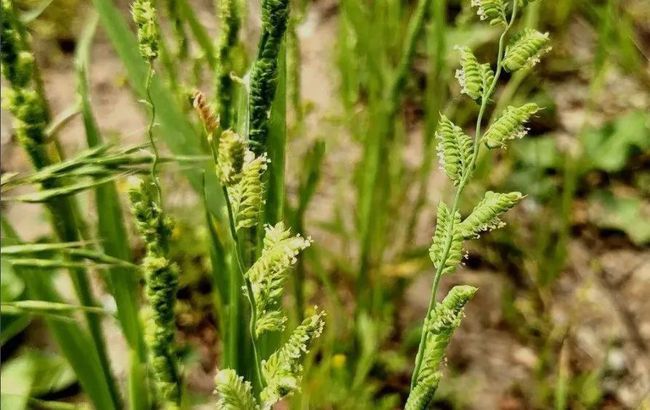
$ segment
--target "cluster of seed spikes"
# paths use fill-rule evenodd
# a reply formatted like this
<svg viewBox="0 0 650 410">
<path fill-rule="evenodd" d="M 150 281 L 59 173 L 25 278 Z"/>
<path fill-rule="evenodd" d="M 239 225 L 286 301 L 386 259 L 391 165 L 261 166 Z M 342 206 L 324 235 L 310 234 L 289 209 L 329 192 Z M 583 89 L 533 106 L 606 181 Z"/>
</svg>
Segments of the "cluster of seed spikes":
<svg viewBox="0 0 650 410">
<path fill-rule="evenodd" d="M 530 68 L 538 62 L 541 56 L 550 50 L 548 36 L 530 28 L 512 37 L 509 46 L 503 47 L 520 8 L 528 4 L 530 0 L 472 0 L 472 6 L 476 8 L 480 19 L 503 27 L 495 71 L 489 63 L 481 64 L 469 48 L 460 46 L 460 67 L 456 74 L 462 92 L 474 100 L 480 107 L 475 136 L 471 138 L 458 126 L 443 115 L 440 119 L 436 136 L 441 167 L 456 186 L 456 194 L 451 207 L 443 202 L 439 203 L 436 228 L 430 252 L 431 259 L 436 269 L 430 304 L 425 319 L 411 384 L 411 390 L 406 406 L 407 410 L 427 409 L 441 378 L 440 367 L 446 348 L 454 331 L 460 324 L 463 308 L 476 292 L 475 288 L 468 286 L 458 286 L 453 288 L 440 304 L 435 300 L 441 276 L 453 273 L 462 260 L 463 240 L 478 238 L 480 234 L 503 226 L 502 215 L 525 197 L 519 192 L 504 193 L 486 192 L 484 197 L 464 220 L 459 211 L 459 198 L 472 175 L 481 144 L 491 149 L 505 148 L 508 141 L 525 136 L 528 131 L 525 124 L 540 108 L 531 103 L 518 107 L 508 107 L 482 136 L 481 131 L 483 116 L 503 70 L 510 72 Z"/>
<path fill-rule="evenodd" d="M 141 266 L 145 276 L 145 293 L 148 304 L 143 313 L 146 331 L 146 340 L 157 391 L 162 406 L 167 409 L 176 409 L 180 402 L 180 378 L 174 349 L 175 329 L 174 303 L 178 286 L 178 267 L 168 259 L 169 250 L 168 245 L 172 227 L 171 220 L 165 216 L 156 199 L 156 190 L 152 183 L 137 179 L 132 181 L 129 191 L 129 197 L 138 230 L 146 246 L 146 254 Z"/>
<path fill-rule="evenodd" d="M 255 397 L 251 385 L 231 369 L 220 370 L 216 379 L 216 392 L 219 396 L 218 409 L 268 409 L 275 403 L 298 389 L 302 371 L 301 362 L 315 340 L 321 334 L 324 324 L 324 313 L 314 308 L 315 312 L 293 331 L 286 343 L 266 360 L 256 363 L 261 369 L 259 376 L 261 387 L 259 397 Z M 251 309 L 251 337 L 254 344 L 259 337 L 268 332 L 279 332 L 284 330 L 287 319 L 281 308 L 281 301 L 286 280 L 298 254 L 310 245 L 311 240 L 291 233 L 280 221 L 274 226 L 266 226 L 262 251 L 259 257 L 247 271 L 242 273 L 245 280 Z M 249 149 L 247 141 L 232 130 L 226 130 L 221 133 L 215 154 L 217 175 L 225 190 L 233 239 L 237 248 L 237 232 L 241 229 L 250 228 L 259 224 L 264 198 L 262 175 L 268 162 L 265 152 L 257 156 Z"/>
</svg>

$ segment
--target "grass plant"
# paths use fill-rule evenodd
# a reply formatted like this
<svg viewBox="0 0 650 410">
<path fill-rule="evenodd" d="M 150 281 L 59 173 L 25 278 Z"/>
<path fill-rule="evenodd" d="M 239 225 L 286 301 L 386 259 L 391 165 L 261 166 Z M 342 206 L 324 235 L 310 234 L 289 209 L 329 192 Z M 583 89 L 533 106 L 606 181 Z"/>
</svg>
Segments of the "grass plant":
<svg viewBox="0 0 650 410">
<path fill-rule="evenodd" d="M 2 405 L 11 408 L 75 408 L 77 400 L 98 409 L 190 409 L 205 405 L 227 410 L 290 409 L 421 409 L 463 406 L 468 399 L 454 392 L 465 375 L 451 359 L 445 375 L 445 354 L 478 287 L 455 283 L 443 297 L 441 284 L 462 265 L 503 272 L 502 328 L 513 327 L 514 338 L 539 354 L 531 374 L 534 406 L 562 409 L 603 403 L 602 381 L 611 374 L 604 363 L 593 369 L 577 369 L 570 324 L 558 326 L 552 322 L 553 284 L 569 266 L 576 204 L 590 180 L 601 189 L 608 178 L 626 180 L 647 162 L 642 137 L 630 137 L 618 164 L 590 164 L 592 130 L 586 119 L 576 138 L 586 152 L 548 152 L 548 138 L 521 138 L 557 126 L 548 120 L 557 115 L 539 107 L 551 100 L 536 64 L 550 49 L 550 34 L 564 47 L 570 22 L 595 26 L 594 72 L 585 113 L 592 114 L 616 58 L 639 71 L 643 64 L 633 40 L 632 14 L 614 0 L 595 5 L 528 0 L 402 1 L 339 0 L 336 9 L 303 0 L 260 0 L 259 38 L 249 38 L 257 9 L 240 0 L 220 0 L 208 8 L 190 0 L 133 0 L 128 11 L 109 0 L 93 0 L 83 32 L 75 40 L 73 106 L 53 113 L 32 49 L 40 14 L 53 8 L 44 3 L 26 13 L 16 0 L 2 0 L 2 45 L 3 105 L 13 118 L 13 135 L 33 166 L 28 172 L 3 172 L 0 188 L 2 206 L 40 206 L 49 218 L 48 233 L 25 241 L 21 222 L 3 211 L 1 249 L 3 276 L 1 318 L 11 329 L 0 329 L 3 354 L 22 356 L 22 331 L 42 319 L 58 350 L 51 355 L 81 391 L 66 388 L 60 396 L 35 389 L 39 367 L 28 369 L 33 378 L 16 393 L 2 393 Z M 93 103 L 93 47 L 110 47 L 122 64 L 128 86 L 139 101 L 146 124 L 136 145 L 121 145 L 102 126 L 103 114 Z M 337 19 L 333 49 L 340 96 L 339 117 L 313 113 L 305 91 L 312 71 L 301 69 L 313 59 L 302 40 L 330 32 L 329 18 Z M 526 212 L 555 219 L 530 234 L 530 218 L 470 245 L 470 241 L 504 226 L 504 214 L 527 197 L 517 190 L 530 192 Z M 115 325 L 127 344 L 124 366 L 113 366 L 107 352 L 112 346 L 102 327 Z M 431 261 L 434 272 L 421 309 L 426 309 L 421 327 L 411 320 L 418 307 L 421 283 L 415 276 Z M 84 147 L 67 155 L 58 137 L 79 119 Z M 642 135 L 647 116 L 637 113 L 612 122 L 614 131 L 627 127 Z M 341 140 L 360 148 L 355 162 L 342 167 L 335 161 Z M 555 57 L 545 70 L 564 75 L 578 69 Z M 436 210 L 431 244 L 422 244 L 418 233 Z M 436 157 L 452 193 L 432 184 Z M 196 373 L 200 371 L 209 389 L 198 394 Z M 59 272 L 73 284 L 70 292 L 59 287 Z M 634 246 L 644 245 L 642 228 L 635 227 Z M 310 212 L 312 204 L 330 218 L 321 220 Z M 187 331 L 188 317 L 203 326 Z M 193 297 L 200 298 L 201 312 L 192 310 Z M 188 290 L 190 281 L 201 291 L 200 297 Z M 20 286 L 4 286 L 10 276 Z M 435 210 L 427 205 L 441 196 Z M 94 41 L 98 30 L 106 40 Z"/>
</svg>

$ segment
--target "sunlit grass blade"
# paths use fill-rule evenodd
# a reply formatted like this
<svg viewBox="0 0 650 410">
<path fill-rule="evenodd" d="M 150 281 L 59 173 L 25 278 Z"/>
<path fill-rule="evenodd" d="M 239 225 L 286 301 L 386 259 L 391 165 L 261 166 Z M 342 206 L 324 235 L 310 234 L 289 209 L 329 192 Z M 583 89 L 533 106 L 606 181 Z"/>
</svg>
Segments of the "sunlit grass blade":
<svg viewBox="0 0 650 410">
<path fill-rule="evenodd" d="M 109 268 L 108 275 L 111 291 L 116 303 L 120 323 L 131 352 L 129 356 L 130 363 L 128 379 L 130 408 L 146 410 L 149 406 L 148 400 L 147 359 L 143 330 L 139 316 L 139 276 L 133 271 L 138 267 L 129 262 L 132 258 L 129 242 L 115 183 L 111 181 L 96 186 L 95 193 L 99 237 L 103 239 L 101 245 L 106 253 L 93 252 L 85 249 L 75 250 L 79 256 L 90 258 L 101 256 L 95 261 L 120 261 Z M 97 14 L 82 35 L 77 47 L 76 62 L 78 88 L 87 143 L 91 149 L 96 146 L 102 146 L 103 141 L 92 111 L 88 86 L 89 51 L 97 23 Z"/>
<path fill-rule="evenodd" d="M 90 337 L 79 325 L 76 321 L 66 322 L 45 318 L 45 322 L 52 333 L 57 344 L 75 372 L 81 385 L 97 410 L 114 410 L 113 401 L 97 352 Z M 29 297 L 43 301 L 60 303 L 61 299 L 55 290 L 50 280 L 32 269 L 15 267 L 16 273 L 22 278 L 26 285 Z M 21 244 L 18 236 L 2 215 L 2 245 L 5 246 Z"/>
<path fill-rule="evenodd" d="M 110 313 L 102 308 L 68 304 L 64 303 L 43 301 L 41 300 L 23 300 L 7 303 L 1 303 L 0 308 L 3 314 L 39 313 L 54 313 L 58 314 L 65 313 L 70 313 L 79 311 L 104 315 L 110 315 Z"/>
<path fill-rule="evenodd" d="M 278 65 L 278 81 L 274 100 L 272 105 L 269 124 L 267 152 L 270 162 L 268 169 L 268 181 L 264 223 L 273 225 L 282 219 L 283 213 L 285 192 L 284 191 L 286 140 L 287 131 L 286 124 L 286 48 L 284 45 L 281 49 Z"/>
<path fill-rule="evenodd" d="M 206 59 L 212 71 L 216 69 L 217 62 L 215 57 L 216 55 L 214 48 L 213 41 L 208 33 L 198 19 L 196 14 L 191 6 L 188 4 L 187 0 L 177 0 L 180 11 L 182 15 L 186 20 L 198 44 L 203 50 Z"/>
<path fill-rule="evenodd" d="M 3 202 L 10 201 L 33 203 L 45 203 L 55 199 L 68 197 L 84 191 L 115 180 L 115 179 L 128 175 L 126 174 L 114 175 L 96 180 L 85 181 L 48 189 L 44 189 L 37 192 L 1 198 Z"/>
</svg>

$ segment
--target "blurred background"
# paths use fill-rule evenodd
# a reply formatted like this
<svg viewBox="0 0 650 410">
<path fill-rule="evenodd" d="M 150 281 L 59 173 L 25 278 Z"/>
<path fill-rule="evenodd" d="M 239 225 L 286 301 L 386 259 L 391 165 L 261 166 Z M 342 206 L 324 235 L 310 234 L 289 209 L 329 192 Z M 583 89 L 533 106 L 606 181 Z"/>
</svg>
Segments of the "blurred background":
<svg viewBox="0 0 650 410">
<path fill-rule="evenodd" d="M 462 269 L 442 281 L 444 290 L 455 284 L 470 284 L 480 288 L 449 348 L 445 376 L 434 404 L 439 409 L 650 409 L 650 3 L 646 0 L 537 0 L 526 9 L 520 25 L 550 32 L 553 50 L 538 66 L 506 77 L 499 86 L 490 118 L 507 106 L 533 101 L 545 108 L 531 122 L 529 135 L 500 153 L 481 156 L 474 182 L 465 190 L 466 204 L 476 203 L 485 190 L 521 191 L 528 197 L 505 217 L 506 227 L 469 244 Z M 438 168 L 433 134 L 441 112 L 471 132 L 476 114 L 475 104 L 460 95 L 454 72 L 458 65 L 457 45 L 469 45 L 483 61 L 494 61 L 499 30 L 477 20 L 468 0 L 434 0 L 399 106 L 381 150 L 382 186 L 363 186 L 370 136 L 382 134 L 382 92 L 399 58 L 407 24 L 416 2 L 403 0 L 296 0 L 287 40 L 287 214 L 293 225 L 312 237 L 315 243 L 296 268 L 302 291 L 287 293 L 287 306 L 308 306 L 316 302 L 329 312 L 326 334 L 308 367 L 303 394 L 286 403 L 285 408 L 342 409 L 395 409 L 404 401 L 434 272 L 428 257 L 438 200 L 449 199 L 453 188 Z M 208 229 L 204 226 L 200 200 L 176 166 L 165 167 L 166 206 L 177 221 L 172 251 L 182 271 L 176 316 L 189 388 L 198 406 L 212 402 L 213 378 L 220 358 L 218 325 L 213 306 Z M 64 115 L 77 101 L 74 56 L 80 34 L 93 14 L 92 3 L 76 0 L 21 0 L 16 3 L 24 11 L 52 112 Z M 31 397 L 74 403 L 80 394 L 73 372 L 58 354 L 39 318 L 2 316 L 2 393 L 28 390 Z M 129 84 L 128 74 L 111 38 L 100 25 L 91 47 L 89 73 L 93 110 L 105 137 L 122 145 L 142 142 L 147 116 Z M 178 95 L 214 88 L 202 52 L 189 45 L 166 80 L 177 83 Z M 27 241 L 48 237 L 49 229 L 41 206 L 3 202 L 2 212 Z M 2 110 L 2 172 L 28 172 L 30 163 L 12 135 L 9 114 Z M 240 38 L 241 66 L 254 52 L 259 32 L 259 4 L 249 1 Z M 64 152 L 72 155 L 84 147 L 82 120 L 72 115 L 59 132 Z M 212 0 L 193 0 L 188 2 L 212 39 L 217 39 L 219 24 Z M 125 343 L 117 325 L 106 322 L 109 348 L 116 374 L 124 374 Z M 2 263 L 2 302 L 24 298 L 24 283 Z M 179 33 L 161 1 L 162 25 L 173 45 Z M 359 271 L 367 272 L 375 290 L 370 296 L 360 293 Z M 366 296 L 370 312 L 354 322 L 355 306 Z M 105 307 L 113 303 L 97 279 L 96 288 Z M 62 292 L 71 293 L 66 277 L 54 278 Z M 132 234 L 137 259 L 144 249 Z M 93 220 L 92 207 L 81 201 L 84 212 Z M 115 2 L 128 17 L 128 1 Z M 376 202 L 366 202 L 371 189 Z M 191 27 L 180 26 L 186 36 Z"/>
</svg>

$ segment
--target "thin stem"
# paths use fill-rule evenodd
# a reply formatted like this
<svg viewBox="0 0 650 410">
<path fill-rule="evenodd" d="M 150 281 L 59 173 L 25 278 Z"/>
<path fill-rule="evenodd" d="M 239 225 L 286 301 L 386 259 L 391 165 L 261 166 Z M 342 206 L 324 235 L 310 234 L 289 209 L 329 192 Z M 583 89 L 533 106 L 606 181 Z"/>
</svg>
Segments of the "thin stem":
<svg viewBox="0 0 650 410">
<path fill-rule="evenodd" d="M 147 103 L 151 110 L 150 120 L 148 125 L 147 132 L 148 138 L 154 153 L 151 169 L 151 176 L 152 182 L 156 188 L 158 198 L 158 202 L 162 209 L 162 192 L 159 180 L 157 174 L 157 167 L 159 160 L 159 152 L 154 138 L 153 129 L 155 125 L 156 113 L 156 107 L 153 101 L 151 93 L 151 88 L 154 72 L 151 60 L 148 64 L 148 69 L 145 87 L 147 99 Z"/>
<path fill-rule="evenodd" d="M 480 149 L 481 126 L 484 114 L 491 96 L 495 89 L 502 72 L 502 61 L 504 53 L 505 43 L 506 36 L 513 24 L 517 13 L 517 1 L 513 1 L 513 10 L 509 21 L 500 37 L 497 59 L 497 66 L 494 78 L 488 90 L 483 93 L 481 100 L 481 104 L 476 123 L 473 152 L 469 166 L 463 175 L 457 189 L 453 202 L 450 215 L 452 215 L 448 230 L 446 234 L 447 238 L 441 261 L 437 267 L 432 288 L 432 294 L 425 317 L 417 355 L 415 368 L 412 375 L 411 386 L 412 390 L 415 386 L 416 380 L 422 364 L 424 352 L 426 344 L 426 327 L 433 309 L 437 302 L 436 300 L 439 286 L 442 276 L 442 270 L 448 257 L 451 248 L 454 228 L 454 216 L 457 212 L 461 194 L 466 185 L 475 166 Z"/>
<path fill-rule="evenodd" d="M 147 80 L 145 84 L 145 88 L 147 95 L 147 104 L 151 110 L 151 115 L 149 118 L 149 124 L 147 127 L 147 137 L 149 138 L 149 142 L 153 151 L 153 160 L 151 164 L 151 180 L 156 188 L 156 192 L 158 196 L 158 202 L 162 209 L 162 190 L 160 187 L 160 181 L 157 172 L 160 156 L 153 133 L 153 128 L 156 124 L 156 106 L 153 102 L 153 98 L 151 96 L 151 83 L 153 79 L 154 71 L 152 62 L 149 61 L 147 73 Z"/>
<path fill-rule="evenodd" d="M 227 188 L 224 185 L 223 189 L 223 193 L 226 200 L 227 210 L 230 230 L 234 245 L 238 269 L 245 282 L 249 304 L 251 312 L 251 317 L 249 323 L 249 330 L 252 342 L 253 356 L 255 366 L 256 383 L 263 388 L 264 385 L 264 380 L 261 372 L 259 356 L 258 352 L 256 332 L 255 333 L 257 318 L 257 310 L 255 305 L 254 294 L 250 280 L 245 275 L 244 265 L 239 244 L 238 236 L 231 204 Z M 236 301 L 232 301 L 231 303 L 236 303 Z"/>
</svg>

